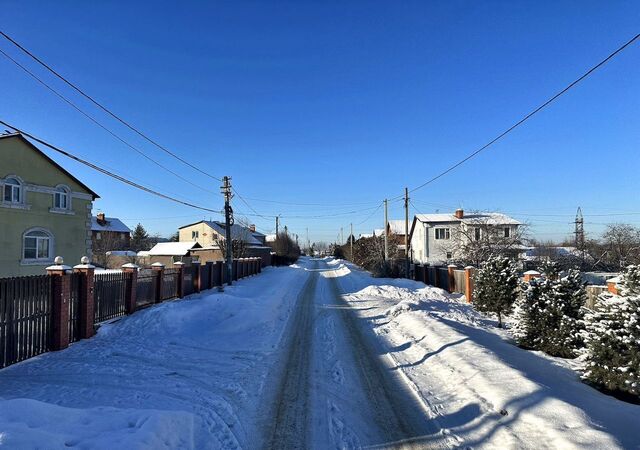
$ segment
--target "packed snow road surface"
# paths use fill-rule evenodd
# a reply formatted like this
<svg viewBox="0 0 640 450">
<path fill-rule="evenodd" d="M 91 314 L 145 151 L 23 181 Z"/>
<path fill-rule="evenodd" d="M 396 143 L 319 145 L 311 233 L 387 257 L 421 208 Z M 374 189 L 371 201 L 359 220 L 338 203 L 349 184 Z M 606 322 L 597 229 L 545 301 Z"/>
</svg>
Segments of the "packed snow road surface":
<svg viewBox="0 0 640 450">
<path fill-rule="evenodd" d="M 296 309 L 290 319 L 281 360 L 271 376 L 275 389 L 266 395 L 264 404 L 274 404 L 265 427 L 268 437 L 263 444 L 267 448 L 357 448 L 361 447 L 426 448 L 445 447 L 446 442 L 438 433 L 438 428 L 431 422 L 418 398 L 392 366 L 375 337 L 359 324 L 356 310 L 343 301 L 337 282 L 338 273 L 324 261 L 315 261 L 309 270 L 310 278 L 300 295 Z"/>
</svg>

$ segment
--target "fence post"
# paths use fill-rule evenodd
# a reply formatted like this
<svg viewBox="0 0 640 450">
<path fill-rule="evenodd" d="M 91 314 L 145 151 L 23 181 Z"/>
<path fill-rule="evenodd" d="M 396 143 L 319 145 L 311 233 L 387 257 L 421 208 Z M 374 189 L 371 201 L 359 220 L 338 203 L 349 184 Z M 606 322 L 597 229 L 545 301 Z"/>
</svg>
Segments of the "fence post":
<svg viewBox="0 0 640 450">
<path fill-rule="evenodd" d="M 73 267 L 74 272 L 80 274 L 79 292 L 78 299 L 78 326 L 80 339 L 86 339 L 91 337 L 95 334 L 94 325 L 95 304 L 94 291 L 94 284 L 95 266 L 89 264 L 89 258 L 85 256 L 81 257 L 81 264 Z"/>
<path fill-rule="evenodd" d="M 201 281 L 202 283 L 201 276 L 201 265 L 199 261 L 192 261 L 192 280 L 194 293 L 199 293 L 202 289 Z"/>
<path fill-rule="evenodd" d="M 162 293 L 165 265 L 159 262 L 151 264 L 152 269 L 157 276 L 156 281 L 156 294 L 155 303 L 161 303 L 163 297 Z"/>
<path fill-rule="evenodd" d="M 175 270 L 176 268 L 178 272 L 177 283 L 177 298 L 183 298 L 184 294 L 184 273 L 185 275 L 184 266 L 185 265 L 182 261 L 178 261 L 173 263 Z"/>
<path fill-rule="evenodd" d="M 125 308 L 126 314 L 133 314 L 136 309 L 137 278 L 138 274 L 138 266 L 132 263 L 128 263 L 121 266 L 124 273 L 130 275 L 126 278 L 125 287 Z"/>
<path fill-rule="evenodd" d="M 207 283 L 207 289 L 213 289 L 214 284 L 213 283 L 214 278 L 213 277 L 213 261 L 207 261 L 206 263 L 207 267 L 209 270 L 209 279 Z"/>
<path fill-rule="evenodd" d="M 70 303 L 70 293 L 71 283 L 70 276 L 66 273 L 72 268 L 63 264 L 63 257 L 57 256 L 54 261 L 54 265 L 50 266 L 46 268 L 47 272 L 52 278 L 52 311 L 51 315 L 52 331 L 52 336 L 51 349 L 55 351 L 67 348 L 69 345 L 69 325 Z"/>
<path fill-rule="evenodd" d="M 464 268 L 465 272 L 465 295 L 469 304 L 473 301 L 473 286 L 474 288 L 473 280 L 473 276 L 475 268 L 472 266 L 468 266 Z"/>
<path fill-rule="evenodd" d="M 449 264 L 447 267 L 448 271 L 448 278 L 449 290 L 448 288 L 449 293 L 453 293 L 456 289 L 455 288 L 455 272 L 454 272 L 457 267 L 457 266 L 453 264 Z"/>
<path fill-rule="evenodd" d="M 434 266 L 434 281 L 433 286 L 436 287 L 440 287 L 439 284 L 439 266 L 435 265 L 437 266 Z"/>
</svg>

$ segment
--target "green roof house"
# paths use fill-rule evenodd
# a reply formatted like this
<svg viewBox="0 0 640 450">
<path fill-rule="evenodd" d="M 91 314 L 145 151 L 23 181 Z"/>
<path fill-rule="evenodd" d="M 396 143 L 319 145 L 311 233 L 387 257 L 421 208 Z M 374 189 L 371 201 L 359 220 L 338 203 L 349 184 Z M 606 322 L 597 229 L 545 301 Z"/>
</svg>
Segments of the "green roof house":
<svg viewBox="0 0 640 450">
<path fill-rule="evenodd" d="M 79 264 L 82 256 L 91 256 L 91 217 L 92 203 L 98 195 L 18 133 L 0 135 L 0 277 L 6 277 L 45 274 L 45 267 L 52 264 L 55 256 L 62 256 L 67 265 Z"/>
</svg>

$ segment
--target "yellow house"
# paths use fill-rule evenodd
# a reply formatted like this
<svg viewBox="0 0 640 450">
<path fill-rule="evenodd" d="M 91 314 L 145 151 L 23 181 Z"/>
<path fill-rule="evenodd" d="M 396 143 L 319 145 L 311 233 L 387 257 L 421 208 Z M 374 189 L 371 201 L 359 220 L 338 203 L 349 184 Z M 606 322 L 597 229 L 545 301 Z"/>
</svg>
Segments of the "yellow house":
<svg viewBox="0 0 640 450">
<path fill-rule="evenodd" d="M 67 265 L 79 264 L 82 256 L 91 256 L 91 217 L 92 203 L 98 195 L 18 133 L 0 135 L 0 277 L 4 277 L 45 274 L 45 267 L 52 264 L 55 256 L 62 256 Z"/>
</svg>

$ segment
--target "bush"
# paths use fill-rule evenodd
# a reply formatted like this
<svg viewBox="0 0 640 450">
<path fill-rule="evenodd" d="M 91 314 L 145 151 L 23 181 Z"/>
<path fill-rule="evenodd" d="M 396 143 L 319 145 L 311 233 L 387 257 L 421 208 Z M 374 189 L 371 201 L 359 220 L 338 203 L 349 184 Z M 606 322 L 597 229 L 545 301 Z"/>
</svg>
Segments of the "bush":
<svg viewBox="0 0 640 450">
<path fill-rule="evenodd" d="M 482 312 L 488 312 L 497 314 L 498 318 L 498 327 L 502 327 L 502 316 L 511 312 L 517 295 L 518 279 L 516 266 L 511 260 L 503 256 L 495 255 L 489 257 L 481 266 L 474 277 L 474 304 L 475 308 Z"/>
<path fill-rule="evenodd" d="M 629 266 L 622 275 L 620 295 L 610 295 L 604 294 L 599 297 L 594 311 L 586 315 L 586 327 L 585 338 L 587 346 L 587 369 L 583 378 L 609 390 L 623 392 L 640 399 L 640 266 Z"/>
</svg>

